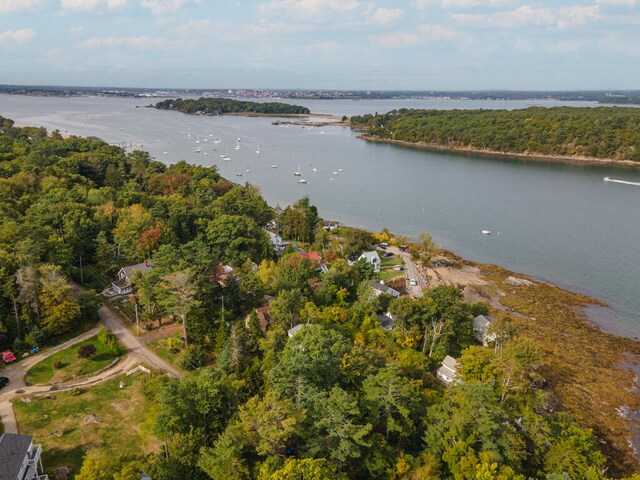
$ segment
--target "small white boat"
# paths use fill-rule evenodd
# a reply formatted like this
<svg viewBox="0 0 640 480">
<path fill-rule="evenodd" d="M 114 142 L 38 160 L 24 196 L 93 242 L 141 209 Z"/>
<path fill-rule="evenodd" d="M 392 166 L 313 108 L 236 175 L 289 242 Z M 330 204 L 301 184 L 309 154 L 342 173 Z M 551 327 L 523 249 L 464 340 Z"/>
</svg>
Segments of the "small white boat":
<svg viewBox="0 0 640 480">
<path fill-rule="evenodd" d="M 237 142 L 240 142 L 241 138 L 240 140 L 240 137 L 237 137 Z"/>
<path fill-rule="evenodd" d="M 272 167 L 271 168 L 277 169 L 278 167 L 278 165 L 274 164 L 270 166 Z"/>
<path fill-rule="evenodd" d="M 317 168 L 313 168 L 312 170 L 313 172 L 317 172 Z"/>
<path fill-rule="evenodd" d="M 334 170 L 333 175 L 339 175 L 340 172 L 339 171 L 335 171 Z"/>
<path fill-rule="evenodd" d="M 234 148 L 235 150 L 239 150 L 240 148 L 239 144 L 238 146 L 237 144 Z"/>
<path fill-rule="evenodd" d="M 341 168 L 337 170 L 340 172 L 343 172 L 343 169 Z"/>
<path fill-rule="evenodd" d="M 301 176 L 302 174 L 301 170 L 300 169 L 300 165 L 298 164 L 297 170 L 292 174 L 295 176 Z"/>
<path fill-rule="evenodd" d="M 243 173 L 241 172 L 236 172 L 236 176 L 241 177 L 243 176 Z"/>
<path fill-rule="evenodd" d="M 640 186 L 640 182 L 633 182 L 621 180 L 613 179 L 607 176 L 608 177 L 603 177 L 603 181 L 608 182 L 622 184 L 637 186 Z"/>
<path fill-rule="evenodd" d="M 169 153 L 166 151 L 164 151 L 163 154 L 166 155 Z"/>
<path fill-rule="evenodd" d="M 199 147 L 195 149 L 195 153 L 200 153 L 201 151 L 201 147 L 200 149 Z"/>
<path fill-rule="evenodd" d="M 481 230 L 481 234 L 486 235 L 490 235 L 491 233 L 491 231 L 487 230 Z"/>
<path fill-rule="evenodd" d="M 244 170 L 247 172 L 245 173 L 249 173 L 252 171 L 249 169 Z"/>
<path fill-rule="evenodd" d="M 307 182 L 307 180 L 301 178 L 301 179 L 298 180 L 298 183 L 302 184 L 306 184 Z"/>
<path fill-rule="evenodd" d="M 205 157 L 207 154 L 208 156 L 208 152 L 204 152 Z"/>
<path fill-rule="evenodd" d="M 260 149 L 259 144 L 257 144 L 256 149 L 256 154 L 260 154 Z"/>
</svg>

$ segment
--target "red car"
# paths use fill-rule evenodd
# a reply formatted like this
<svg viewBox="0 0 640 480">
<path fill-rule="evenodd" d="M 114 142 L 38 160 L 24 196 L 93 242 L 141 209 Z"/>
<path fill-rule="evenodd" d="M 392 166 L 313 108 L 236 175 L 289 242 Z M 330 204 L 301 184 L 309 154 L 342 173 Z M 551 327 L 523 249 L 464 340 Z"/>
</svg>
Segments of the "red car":
<svg viewBox="0 0 640 480">
<path fill-rule="evenodd" d="M 2 352 L 2 359 L 6 362 L 4 363 L 9 363 L 15 361 L 16 359 L 15 355 L 14 354 L 11 350 L 7 350 L 7 351 Z"/>
</svg>

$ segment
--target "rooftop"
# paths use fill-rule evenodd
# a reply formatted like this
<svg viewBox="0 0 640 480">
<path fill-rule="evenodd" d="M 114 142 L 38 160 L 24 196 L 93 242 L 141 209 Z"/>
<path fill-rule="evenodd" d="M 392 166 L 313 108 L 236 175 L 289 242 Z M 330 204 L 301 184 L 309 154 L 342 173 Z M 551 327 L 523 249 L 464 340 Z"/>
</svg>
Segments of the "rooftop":
<svg viewBox="0 0 640 480">
<path fill-rule="evenodd" d="M 0 438 L 0 480 L 16 480 L 21 469 L 26 455 L 32 444 L 32 436 L 28 435 L 22 435 L 10 433 L 4 433 Z"/>
</svg>

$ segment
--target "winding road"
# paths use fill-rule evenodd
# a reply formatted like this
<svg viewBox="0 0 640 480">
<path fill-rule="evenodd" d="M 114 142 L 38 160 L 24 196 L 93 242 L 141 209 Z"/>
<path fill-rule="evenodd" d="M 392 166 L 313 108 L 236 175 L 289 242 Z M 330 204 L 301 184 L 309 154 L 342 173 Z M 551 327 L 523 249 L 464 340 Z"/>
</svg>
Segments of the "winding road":
<svg viewBox="0 0 640 480">
<path fill-rule="evenodd" d="M 98 311 L 99 325 L 88 331 L 64 343 L 46 350 L 6 367 L 1 375 L 9 378 L 9 384 L 5 389 L 0 391 L 0 416 L 6 432 L 13 433 L 19 433 L 11 401 L 17 394 L 33 394 L 70 389 L 75 387 L 91 385 L 103 381 L 126 371 L 141 363 L 166 371 L 170 375 L 176 377 L 181 374 L 178 370 L 157 355 L 149 348 L 138 340 L 127 328 L 120 317 L 104 305 Z M 126 349 L 126 353 L 119 362 L 107 369 L 95 375 L 78 380 L 55 385 L 27 386 L 24 380 L 27 371 L 35 364 L 51 356 L 60 351 L 83 341 L 97 334 L 102 325 L 112 332 L 118 340 Z"/>
</svg>

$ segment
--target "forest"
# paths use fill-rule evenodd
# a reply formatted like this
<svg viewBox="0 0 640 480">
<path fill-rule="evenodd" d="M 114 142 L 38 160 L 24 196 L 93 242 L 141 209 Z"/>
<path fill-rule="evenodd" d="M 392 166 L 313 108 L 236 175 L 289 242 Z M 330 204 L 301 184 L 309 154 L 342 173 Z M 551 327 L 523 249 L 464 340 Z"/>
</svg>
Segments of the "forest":
<svg viewBox="0 0 640 480">
<path fill-rule="evenodd" d="M 100 300 L 92 293 L 76 296 L 72 282 L 82 282 L 99 290 L 122 266 L 147 261 L 156 268 L 135 275 L 135 292 L 128 301 L 137 304 L 144 327 L 151 329 L 168 320 L 181 323 L 180 364 L 186 373 L 176 379 L 158 373 L 145 380 L 146 422 L 141 428 L 149 429 L 163 446 L 149 455 L 134 451 L 118 458 L 99 448 L 88 449 L 76 480 L 138 480 L 142 469 L 155 480 L 266 479 L 542 479 L 559 480 L 620 478 L 633 472 L 614 470 L 594 432 L 561 407 L 545 387 L 544 360 L 536 343 L 522 335 L 508 316 L 498 317 L 491 328 L 495 339 L 489 348 L 481 345 L 472 333 L 472 317 L 489 312 L 487 303 L 465 303 L 461 291 L 452 285 L 432 288 L 419 298 L 376 295 L 372 288 L 373 267 L 361 261 L 348 261 L 380 240 L 368 232 L 346 226 L 327 233 L 317 210 L 306 197 L 283 209 L 270 207 L 254 186 L 233 184 L 219 175 L 215 168 L 178 162 L 167 167 L 141 151 L 129 152 L 97 140 L 63 136 L 40 128 L 15 127 L 11 120 L 0 117 L 0 342 L 19 353 L 71 333 L 93 316 Z M 327 268 L 291 247 L 277 255 L 266 231 L 275 230 L 301 247 L 318 252 Z M 459 382 L 445 387 L 434 374 L 447 354 L 459 359 Z M 383 329 L 377 316 L 389 311 L 395 318 L 395 329 Z M 427 237 L 423 245 L 414 247 L 417 261 L 430 261 Z M 262 323 L 256 309 L 269 305 L 269 322 Z M 221 266 L 231 266 L 234 275 L 221 277 Z"/>
<path fill-rule="evenodd" d="M 401 109 L 382 114 L 357 116 L 351 117 L 352 127 L 364 129 L 367 135 L 383 139 L 430 145 L 454 149 L 475 149 L 505 153 L 620 160 L 640 162 L 640 109 L 629 107 L 555 107 L 551 108 L 531 107 L 526 109 L 510 110 L 421 110 Z"/>
<path fill-rule="evenodd" d="M 283 114 L 287 115 L 294 114 L 310 114 L 309 108 L 280 102 L 266 102 L 262 103 L 249 101 L 241 101 L 233 99 L 223 98 L 210 98 L 202 97 L 198 99 L 169 99 L 156 103 L 153 108 L 167 110 L 176 110 L 184 113 L 193 114 L 216 115 L 227 113 L 236 113 L 257 114 L 272 115 Z"/>
</svg>

